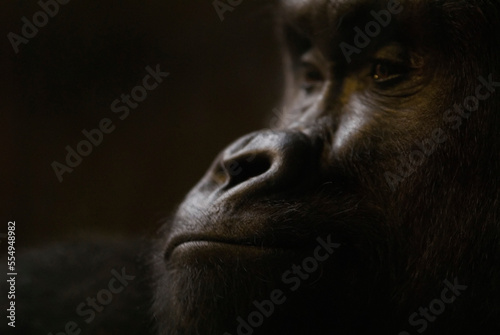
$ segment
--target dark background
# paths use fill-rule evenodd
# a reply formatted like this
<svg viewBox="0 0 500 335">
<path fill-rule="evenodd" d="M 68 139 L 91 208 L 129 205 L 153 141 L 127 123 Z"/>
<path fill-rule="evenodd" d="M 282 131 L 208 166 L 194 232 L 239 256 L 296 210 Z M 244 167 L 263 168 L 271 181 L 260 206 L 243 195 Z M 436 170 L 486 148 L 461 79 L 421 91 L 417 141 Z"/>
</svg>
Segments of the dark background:
<svg viewBox="0 0 500 335">
<path fill-rule="evenodd" d="M 8 220 L 16 220 L 16 244 L 19 248 L 59 240 L 81 238 L 94 235 L 137 236 L 151 233 L 182 199 L 184 195 L 201 177 L 217 153 L 234 139 L 250 131 L 264 127 L 274 108 L 279 108 L 282 64 L 274 31 L 273 1 L 245 0 L 221 21 L 210 0 L 169 1 L 73 0 L 59 8 L 59 13 L 15 54 L 7 36 L 10 31 L 21 35 L 22 17 L 26 16 L 32 23 L 33 14 L 42 9 L 35 1 L 3 1 L 0 7 L 0 103 L 1 197 L 0 233 L 6 233 Z M 110 118 L 116 127 L 72 173 L 65 173 L 63 183 L 59 182 L 51 166 L 53 160 L 65 164 L 66 146 L 74 148 L 84 137 L 80 131 L 96 128 L 102 118 Z M 155 69 L 156 64 L 171 75 L 122 121 L 110 109 L 111 102 L 141 83 L 148 65 Z"/>
</svg>

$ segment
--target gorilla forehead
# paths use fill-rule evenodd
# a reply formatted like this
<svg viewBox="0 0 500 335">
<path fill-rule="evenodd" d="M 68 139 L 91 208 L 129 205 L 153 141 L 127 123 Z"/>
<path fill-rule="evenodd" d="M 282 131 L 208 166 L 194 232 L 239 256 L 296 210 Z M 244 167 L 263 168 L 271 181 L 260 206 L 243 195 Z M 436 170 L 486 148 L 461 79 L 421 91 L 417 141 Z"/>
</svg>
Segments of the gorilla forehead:
<svg viewBox="0 0 500 335">
<path fill-rule="evenodd" d="M 493 15 L 490 21 L 498 20 L 496 2 L 492 1 L 470 1 L 396 0 L 298 0 L 282 0 L 280 3 L 285 20 L 299 26 L 306 34 L 317 35 L 327 31 L 332 32 L 338 31 L 345 18 L 356 18 L 367 14 L 372 10 L 387 8 L 390 4 L 396 6 L 402 6 L 404 10 L 392 18 L 399 23 L 414 26 L 415 30 L 420 31 L 432 28 L 424 26 L 424 22 L 436 24 L 436 19 L 448 17 L 453 26 L 458 27 L 472 23 L 480 25 L 488 15 Z M 455 19 L 459 13 L 460 20 Z M 466 19 L 471 17 L 473 21 Z"/>
<path fill-rule="evenodd" d="M 281 4 L 285 14 L 294 19 L 311 24 L 321 24 L 325 27 L 335 28 L 336 21 L 349 13 L 380 7 L 381 8 L 387 7 L 391 2 L 395 5 L 401 5 L 406 7 L 411 5 L 414 9 L 420 5 L 425 5 L 429 1 L 421 0 L 413 1 L 399 0 L 401 1 L 393 0 L 360 0 L 356 1 L 346 0 L 282 0 Z"/>
</svg>

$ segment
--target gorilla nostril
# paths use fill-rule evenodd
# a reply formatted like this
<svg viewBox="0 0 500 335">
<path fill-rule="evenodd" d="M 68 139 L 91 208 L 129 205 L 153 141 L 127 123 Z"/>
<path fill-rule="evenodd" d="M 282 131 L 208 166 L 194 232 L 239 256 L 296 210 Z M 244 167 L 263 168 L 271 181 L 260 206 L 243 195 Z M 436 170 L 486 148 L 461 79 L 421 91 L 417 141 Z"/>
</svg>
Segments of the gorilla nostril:
<svg viewBox="0 0 500 335">
<path fill-rule="evenodd" d="M 280 192 L 284 189 L 289 188 L 299 189 L 304 181 L 317 178 L 315 162 L 321 153 L 323 141 L 315 136 L 309 136 L 301 131 L 293 130 L 285 131 L 261 131 L 253 133 L 237 140 L 222 152 L 217 159 L 215 165 L 211 170 L 211 181 L 217 182 L 215 191 L 218 196 L 226 192 L 229 197 L 239 194 L 253 195 L 266 192 L 273 193 Z M 297 179 L 301 181 L 300 186 L 296 184 Z"/>
<path fill-rule="evenodd" d="M 224 167 L 228 176 L 229 181 L 225 187 L 230 188 L 242 183 L 252 178 L 263 174 L 271 168 L 272 160 L 270 156 L 264 153 L 259 153 L 255 154 L 249 154 L 244 156 L 240 156 L 236 158 L 229 159 L 223 162 Z"/>
</svg>

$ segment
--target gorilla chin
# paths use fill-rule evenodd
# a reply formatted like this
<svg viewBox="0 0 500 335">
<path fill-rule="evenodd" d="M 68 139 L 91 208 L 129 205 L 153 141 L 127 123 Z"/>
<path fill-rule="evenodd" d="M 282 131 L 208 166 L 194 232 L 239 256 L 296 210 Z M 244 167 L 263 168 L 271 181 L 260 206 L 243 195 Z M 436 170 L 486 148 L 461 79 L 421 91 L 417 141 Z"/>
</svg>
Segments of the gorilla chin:
<svg viewBox="0 0 500 335">
<path fill-rule="evenodd" d="M 391 1 L 392 15 L 385 1 L 350 1 L 308 0 L 283 1 L 277 13 L 284 48 L 286 113 L 276 128 L 246 135 L 225 149 L 182 203 L 171 220 L 159 230 L 153 260 L 155 288 L 153 312 L 161 335 L 201 334 L 317 334 L 413 334 L 487 334 L 500 330 L 499 220 L 500 216 L 500 142 L 497 136 L 500 125 L 499 96 L 495 91 L 500 77 L 498 55 L 500 5 L 492 1 Z M 491 94 L 474 106 L 469 105 L 476 92 Z M 384 17 L 384 25 L 373 31 L 374 19 Z M 370 34 L 369 42 L 357 47 L 362 34 Z"/>
<path fill-rule="evenodd" d="M 378 250 L 385 241 L 375 241 L 376 234 L 371 226 L 375 220 L 366 223 L 354 222 L 355 215 L 335 209 L 335 203 L 329 204 L 325 195 L 317 200 L 307 197 L 308 201 L 262 199 L 260 203 L 238 208 L 244 215 L 231 215 L 230 220 L 218 221 L 214 213 L 190 219 L 178 216 L 169 226 L 180 229 L 171 235 L 164 247 L 160 247 L 164 256 L 156 265 L 156 273 L 161 275 L 157 285 L 157 295 L 162 299 L 157 299 L 155 307 L 162 334 L 230 334 L 249 333 L 248 328 L 252 328 L 252 334 L 306 333 L 311 331 L 320 334 L 332 329 L 333 325 L 345 322 L 348 314 L 359 313 L 363 302 L 349 297 L 348 290 L 365 291 L 365 296 L 373 296 L 374 275 L 375 258 L 383 258 Z M 265 301 L 272 301 L 271 295 L 280 293 L 280 304 L 274 303 L 259 316 L 249 317 L 260 310 L 256 306 Z M 206 233 L 184 231 L 187 222 L 195 222 L 206 227 Z M 255 227 L 255 235 L 248 235 L 243 228 Z M 343 288 L 342 292 L 330 291 L 332 285 Z M 208 227 L 212 227 L 219 233 L 211 233 Z M 320 212 L 320 206 L 326 207 L 324 212 Z M 224 230 L 216 230 L 220 226 L 225 226 Z M 308 306 L 309 311 L 304 311 L 304 306 Z M 260 223 L 256 218 L 264 218 Z M 222 210 L 214 208 L 213 212 Z"/>
</svg>

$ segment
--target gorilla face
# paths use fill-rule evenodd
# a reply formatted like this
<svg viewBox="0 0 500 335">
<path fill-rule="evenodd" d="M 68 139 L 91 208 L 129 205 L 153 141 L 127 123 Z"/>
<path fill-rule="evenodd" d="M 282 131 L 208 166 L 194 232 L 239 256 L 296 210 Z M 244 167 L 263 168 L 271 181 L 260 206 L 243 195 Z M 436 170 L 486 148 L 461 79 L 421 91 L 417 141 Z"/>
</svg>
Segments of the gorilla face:
<svg viewBox="0 0 500 335">
<path fill-rule="evenodd" d="M 490 328 L 499 313 L 495 297 L 499 297 L 498 252 L 499 178 L 498 103 L 498 22 L 499 10 L 493 2 L 417 1 L 348 1 L 306 0 L 284 1 L 278 13 L 284 43 L 287 84 L 284 113 L 277 127 L 246 135 L 225 149 L 180 206 L 172 220 L 160 230 L 154 265 L 156 287 L 154 312 L 161 334 L 334 334 L 396 333 L 409 328 L 408 316 L 440 295 L 446 282 L 459 283 L 468 289 L 441 313 L 423 316 L 419 328 L 442 334 L 467 330 L 475 324 Z"/>
</svg>

